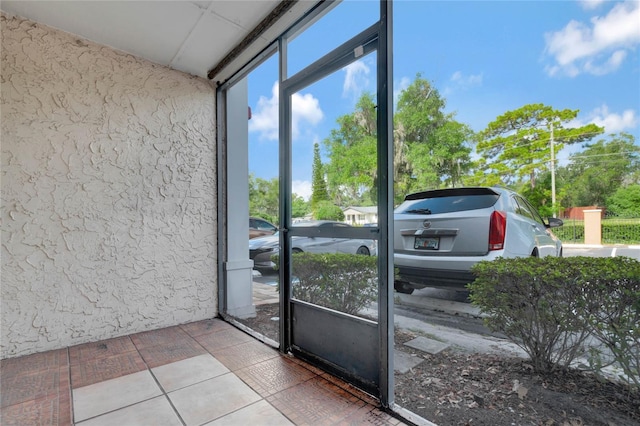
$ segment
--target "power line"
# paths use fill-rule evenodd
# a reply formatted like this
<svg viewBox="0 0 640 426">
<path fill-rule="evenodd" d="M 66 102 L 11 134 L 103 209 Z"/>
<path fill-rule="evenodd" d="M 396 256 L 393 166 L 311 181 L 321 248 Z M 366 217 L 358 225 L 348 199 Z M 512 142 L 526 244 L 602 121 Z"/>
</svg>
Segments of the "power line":
<svg viewBox="0 0 640 426">
<path fill-rule="evenodd" d="M 614 155 L 637 154 L 640 154 L 640 146 L 637 151 L 625 151 L 612 153 L 594 154 L 585 155 L 578 153 L 571 156 L 570 158 L 579 159 L 595 157 L 607 156 Z"/>
<path fill-rule="evenodd" d="M 540 144 L 545 143 L 545 144 L 551 141 L 551 137 L 541 139 L 536 139 L 530 143 L 524 144 L 520 144 L 511 148 L 507 148 L 501 152 L 504 152 L 510 150 L 516 149 L 529 146 L 540 143 Z M 601 132 L 587 132 L 578 136 L 594 136 L 601 135 Z M 493 146 L 488 149 L 500 148 L 505 146 L 504 142 L 503 144 Z M 561 141 L 567 137 L 563 137 L 557 138 L 556 136 L 555 140 L 556 142 Z M 522 139 L 526 139 L 525 135 Z M 562 129 L 565 130 L 570 130 L 568 129 Z M 476 149 L 477 152 L 477 146 Z"/>
</svg>

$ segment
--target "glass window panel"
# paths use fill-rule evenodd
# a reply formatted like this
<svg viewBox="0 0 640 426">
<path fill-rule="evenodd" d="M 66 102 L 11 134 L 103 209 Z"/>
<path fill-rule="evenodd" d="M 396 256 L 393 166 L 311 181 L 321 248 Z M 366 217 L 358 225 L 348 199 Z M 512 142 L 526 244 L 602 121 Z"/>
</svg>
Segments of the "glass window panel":
<svg viewBox="0 0 640 426">
<path fill-rule="evenodd" d="M 364 1 L 345 1 L 341 2 L 320 19 L 302 32 L 289 40 L 288 45 L 287 65 L 288 77 L 295 74 L 372 25 L 379 19 L 379 2 L 366 0 Z"/>
</svg>

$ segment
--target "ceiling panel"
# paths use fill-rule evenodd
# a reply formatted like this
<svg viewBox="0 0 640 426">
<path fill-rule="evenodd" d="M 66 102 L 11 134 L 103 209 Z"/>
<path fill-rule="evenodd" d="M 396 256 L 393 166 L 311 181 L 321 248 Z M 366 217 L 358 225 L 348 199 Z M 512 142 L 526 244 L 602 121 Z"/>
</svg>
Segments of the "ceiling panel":
<svg viewBox="0 0 640 426">
<path fill-rule="evenodd" d="M 209 13 L 204 16 L 195 28 L 180 54 L 176 57 L 171 66 L 176 69 L 191 73 L 195 73 L 199 70 L 206 69 L 208 70 L 216 64 L 216 58 L 222 58 L 232 49 L 234 45 L 246 35 L 242 28 L 237 26 L 222 18 L 218 15 Z"/>
<path fill-rule="evenodd" d="M 208 70 L 217 64 L 236 46 L 279 4 L 280 0 L 210 1 L 4 1 L 0 2 L 0 9 L 10 15 L 17 15 L 77 35 L 82 38 L 138 56 L 156 63 L 206 78 Z M 255 55 L 285 29 L 292 22 L 314 6 L 315 1 L 298 1 L 285 16 L 263 35 L 258 42 L 240 55 L 245 62 Z M 232 65 L 237 68 L 239 64 L 237 59 Z M 225 75 L 229 75 L 232 70 L 225 70 Z"/>
</svg>

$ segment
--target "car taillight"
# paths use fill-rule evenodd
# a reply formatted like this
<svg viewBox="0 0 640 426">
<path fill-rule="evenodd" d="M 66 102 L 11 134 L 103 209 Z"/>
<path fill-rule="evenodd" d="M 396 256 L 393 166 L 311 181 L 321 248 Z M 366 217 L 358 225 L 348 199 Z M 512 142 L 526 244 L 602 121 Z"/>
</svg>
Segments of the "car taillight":
<svg viewBox="0 0 640 426">
<path fill-rule="evenodd" d="M 506 213 L 503 211 L 493 211 L 490 219 L 489 242 L 489 250 L 500 250 L 504 249 L 504 243 L 506 231 Z"/>
</svg>

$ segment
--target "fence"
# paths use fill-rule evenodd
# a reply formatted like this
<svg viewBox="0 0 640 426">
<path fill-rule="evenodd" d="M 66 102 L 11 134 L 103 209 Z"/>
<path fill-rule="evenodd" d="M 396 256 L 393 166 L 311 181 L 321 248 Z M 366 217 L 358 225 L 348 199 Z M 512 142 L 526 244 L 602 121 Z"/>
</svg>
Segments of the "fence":
<svg viewBox="0 0 640 426">
<path fill-rule="evenodd" d="M 625 218 L 608 215 L 601 221 L 601 244 L 640 244 L 640 218 Z M 585 243 L 585 221 L 577 219 L 563 219 L 564 225 L 559 228 L 553 228 L 553 233 L 565 243 Z"/>
</svg>

